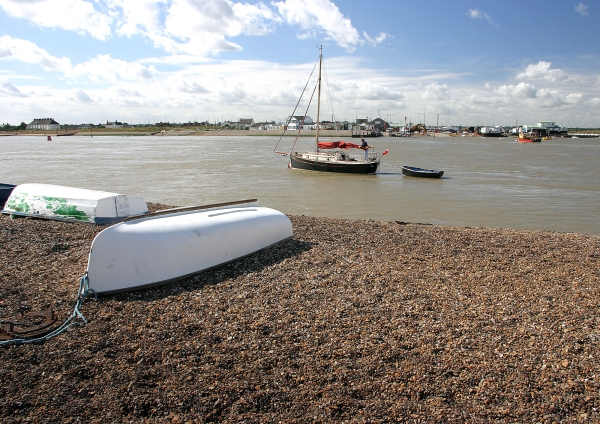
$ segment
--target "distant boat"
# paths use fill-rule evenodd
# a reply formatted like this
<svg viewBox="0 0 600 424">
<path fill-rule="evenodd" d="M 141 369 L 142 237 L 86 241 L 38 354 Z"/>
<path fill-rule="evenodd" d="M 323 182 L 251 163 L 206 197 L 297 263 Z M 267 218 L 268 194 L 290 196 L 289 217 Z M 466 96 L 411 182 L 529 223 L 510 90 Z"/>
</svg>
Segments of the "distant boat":
<svg viewBox="0 0 600 424">
<path fill-rule="evenodd" d="M 425 169 L 421 168 L 402 165 L 401 168 L 404 175 L 415 177 L 430 178 L 441 178 L 445 171 L 441 170 Z"/>
<path fill-rule="evenodd" d="M 97 224 L 104 224 L 118 222 L 130 216 L 148 213 L 147 204 L 142 197 L 101 191 L 46 184 L 22 184 L 15 187 L 6 202 L 2 213 L 11 215 L 78 222 L 85 222 Z"/>
<path fill-rule="evenodd" d="M 317 171 L 343 173 L 355 173 L 368 174 L 376 172 L 380 164 L 380 156 L 376 153 L 358 155 L 355 157 L 347 153 L 339 151 L 325 152 L 321 150 L 336 149 L 347 149 L 351 148 L 362 149 L 360 145 L 352 143 L 340 142 L 319 142 L 320 121 L 319 123 L 321 91 L 321 74 L 323 58 L 321 47 L 319 57 L 319 70 L 317 84 L 317 110 L 315 147 L 315 151 L 303 152 L 291 152 L 288 167 L 292 169 L 299 169 Z M 281 154 L 287 154 L 280 152 L 275 152 Z M 371 137 L 376 136 L 371 133 Z"/>
<path fill-rule="evenodd" d="M 259 206 L 255 199 L 227 203 L 167 210 L 127 219 L 100 232 L 93 241 L 90 250 L 87 272 L 89 283 L 89 288 L 102 295 L 119 292 L 130 291 L 163 284 L 191 276 L 245 257 L 289 239 L 294 235 L 289 217 L 278 211 Z"/>
<path fill-rule="evenodd" d="M 528 143 L 541 142 L 542 139 L 534 134 L 528 133 L 519 133 L 517 140 L 520 143 Z"/>
</svg>

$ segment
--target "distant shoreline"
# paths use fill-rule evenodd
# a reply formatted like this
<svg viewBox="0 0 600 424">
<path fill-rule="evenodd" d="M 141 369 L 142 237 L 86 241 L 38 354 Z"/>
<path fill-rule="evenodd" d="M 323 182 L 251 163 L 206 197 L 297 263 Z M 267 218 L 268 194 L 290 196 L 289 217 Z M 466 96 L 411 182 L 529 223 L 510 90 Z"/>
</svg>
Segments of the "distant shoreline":
<svg viewBox="0 0 600 424">
<path fill-rule="evenodd" d="M 15 132 L 0 134 L 6 136 L 84 136 L 92 137 L 95 136 L 281 136 L 294 137 L 298 134 L 297 131 L 267 130 L 218 130 L 204 131 L 181 129 L 169 129 L 162 131 L 116 130 L 95 130 L 91 131 L 87 130 L 81 131 L 55 131 Z M 346 130 L 337 131 L 323 130 L 320 133 L 320 137 L 352 137 L 352 131 Z M 304 130 L 299 132 L 301 137 L 316 136 L 316 131 L 312 130 Z M 358 132 L 366 136 L 368 132 Z"/>
<path fill-rule="evenodd" d="M 71 130 L 61 131 L 43 131 L 27 132 L 29 131 L 6 133 L 0 133 L 0 136 L 23 136 L 60 137 L 77 136 L 81 137 L 108 136 L 153 136 L 157 137 L 164 136 L 234 136 L 242 137 L 244 136 L 291 137 L 297 137 L 298 131 L 266 130 L 219 130 L 203 131 L 180 129 L 171 129 L 163 131 L 135 131 L 111 130 L 75 131 Z M 332 137 L 333 138 L 351 138 L 354 133 L 350 130 L 321 130 L 319 133 L 320 138 Z M 316 137 L 316 130 L 302 130 L 299 134 L 300 137 Z M 360 137 L 370 137 L 370 131 L 353 132 Z M 435 137 L 446 137 L 450 135 L 436 132 Z M 389 133 L 382 133 L 382 137 L 388 137 Z"/>
<path fill-rule="evenodd" d="M 0 131 L 0 137 L 7 136 L 18 136 L 63 137 L 74 136 L 83 137 L 106 136 L 173 136 L 224 137 L 230 136 L 241 137 L 247 136 L 252 137 L 258 136 L 263 137 L 316 137 L 316 130 L 310 130 L 294 131 L 270 130 L 214 130 L 202 131 L 179 128 L 156 131 L 143 131 L 132 129 L 96 129 L 92 131 L 86 130 L 32 131 L 14 131 L 6 132 Z M 318 133 L 320 138 L 352 138 L 353 134 L 358 138 L 365 137 L 370 137 L 370 131 L 364 131 L 354 132 L 350 130 L 322 130 Z M 585 138 L 598 137 L 598 130 L 589 130 L 584 133 L 569 133 L 566 138 L 576 137 Z M 461 134 L 430 133 L 426 135 L 432 138 L 453 137 L 461 137 Z M 515 138 L 517 135 L 510 134 L 499 138 Z M 382 132 L 382 137 L 390 137 L 390 133 Z M 469 134 L 468 137 L 481 137 L 479 134 Z M 416 134 L 412 137 L 426 136 L 422 134 Z M 498 138 L 496 137 L 482 137 L 485 138 Z"/>
</svg>

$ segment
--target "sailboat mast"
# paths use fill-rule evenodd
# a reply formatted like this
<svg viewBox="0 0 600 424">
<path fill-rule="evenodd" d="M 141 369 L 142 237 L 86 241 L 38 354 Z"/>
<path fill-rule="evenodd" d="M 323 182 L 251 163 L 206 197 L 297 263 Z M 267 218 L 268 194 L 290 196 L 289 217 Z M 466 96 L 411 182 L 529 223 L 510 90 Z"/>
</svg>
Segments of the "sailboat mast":
<svg viewBox="0 0 600 424">
<path fill-rule="evenodd" d="M 318 99 L 317 108 L 316 129 L 316 143 L 318 143 L 319 139 L 319 132 L 320 122 L 319 124 L 320 116 L 320 108 L 321 86 L 321 79 L 322 57 L 322 45 L 320 48 L 319 64 L 318 85 Z M 318 152 L 318 148 L 317 146 L 317 150 Z"/>
</svg>

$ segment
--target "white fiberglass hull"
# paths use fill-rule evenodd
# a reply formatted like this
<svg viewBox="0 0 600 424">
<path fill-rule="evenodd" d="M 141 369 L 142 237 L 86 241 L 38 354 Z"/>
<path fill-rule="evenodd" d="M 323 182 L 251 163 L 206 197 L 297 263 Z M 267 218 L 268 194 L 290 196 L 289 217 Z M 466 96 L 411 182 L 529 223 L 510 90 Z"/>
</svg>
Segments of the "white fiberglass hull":
<svg viewBox="0 0 600 424">
<path fill-rule="evenodd" d="M 15 187 L 7 200 L 2 213 L 21 216 L 89 223 L 104 224 L 118 222 L 130 216 L 147 213 L 148 209 L 145 201 L 139 196 L 126 195 L 108 192 L 63 186 L 44 184 L 22 184 Z"/>
<path fill-rule="evenodd" d="M 255 206 L 241 206 L 224 209 L 198 210 L 137 219 L 120 223 L 106 229 L 97 235 L 91 246 L 88 265 L 89 288 L 100 294 L 135 290 L 176 280 L 234 261 L 291 238 L 293 234 L 291 222 L 287 216 L 273 209 Z"/>
</svg>

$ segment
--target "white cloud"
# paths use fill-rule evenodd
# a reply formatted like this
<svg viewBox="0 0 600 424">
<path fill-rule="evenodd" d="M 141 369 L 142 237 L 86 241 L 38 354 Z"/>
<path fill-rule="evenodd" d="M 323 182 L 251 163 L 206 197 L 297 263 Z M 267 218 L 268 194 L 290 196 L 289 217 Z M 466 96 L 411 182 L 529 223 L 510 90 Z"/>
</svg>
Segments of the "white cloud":
<svg viewBox="0 0 600 424">
<path fill-rule="evenodd" d="M 92 98 L 85 92 L 83 90 L 79 89 L 74 92 L 74 98 L 80 102 L 86 103 L 90 103 L 93 102 Z"/>
<path fill-rule="evenodd" d="M 152 67 L 148 68 L 141 64 L 128 62 L 119 59 L 115 59 L 108 55 L 98 55 L 97 57 L 85 62 L 76 65 L 66 73 L 66 77 L 77 79 L 88 79 L 92 81 L 109 81 L 126 80 L 130 81 L 139 80 L 145 80 L 151 82 L 154 78 L 152 74 L 154 70 Z"/>
<path fill-rule="evenodd" d="M 572 104 L 580 104 L 584 101 L 583 96 L 581 93 L 571 93 L 567 95 L 566 98 L 567 103 Z"/>
<path fill-rule="evenodd" d="M 490 25 L 494 26 L 498 28 L 499 28 L 499 24 L 495 23 L 487 13 L 479 11 L 478 9 L 469 9 L 469 11 L 465 14 L 471 18 L 476 19 L 486 19 Z"/>
<path fill-rule="evenodd" d="M 26 63 L 39 65 L 43 69 L 47 71 L 52 71 L 69 72 L 71 65 L 70 59 L 64 57 L 58 58 L 51 55 L 46 51 L 38 46 L 34 43 L 26 40 L 18 39 L 5 35 L 0 37 L 0 60 L 17 60 Z"/>
<path fill-rule="evenodd" d="M 472 18 L 483 18 L 483 16 L 481 12 L 479 10 L 475 9 L 469 9 L 468 13 L 467 11 L 467 16 L 469 16 Z"/>
<path fill-rule="evenodd" d="M 235 15 L 231 2 L 227 0 L 174 0 L 168 2 L 164 0 L 139 0 L 135 2 L 128 0 L 111 0 L 111 5 L 116 15 L 117 34 L 126 36 L 141 35 L 151 40 L 156 48 L 160 48 L 170 53 L 188 53 L 194 55 L 201 55 L 222 50 L 241 50 L 241 46 L 225 39 L 226 35 L 230 37 L 240 35 L 244 29 L 244 21 Z"/>
<path fill-rule="evenodd" d="M 421 96 L 422 99 L 427 100 L 445 100 L 450 98 L 448 86 L 445 84 L 441 85 L 435 82 L 426 86 Z"/>
<path fill-rule="evenodd" d="M 522 82 L 516 85 L 503 85 L 499 87 L 496 91 L 500 95 L 512 98 L 525 99 L 529 99 L 536 98 L 537 94 L 537 91 L 535 87 L 527 83 Z"/>
<path fill-rule="evenodd" d="M 0 96 L 13 97 L 19 97 L 23 98 L 25 97 L 29 97 L 28 95 L 20 91 L 20 89 L 10 82 L 4 79 L 0 79 Z"/>
<path fill-rule="evenodd" d="M 0 60 L 15 60 L 40 66 L 43 70 L 61 72 L 66 78 L 94 81 L 143 80 L 152 81 L 154 68 L 137 63 L 132 63 L 110 57 L 110 55 L 100 55 L 88 61 L 73 66 L 69 58 L 58 58 L 51 55 L 45 50 L 30 41 L 13 38 L 9 36 L 0 36 Z"/>
<path fill-rule="evenodd" d="M 575 10 L 580 14 L 583 16 L 588 16 L 589 14 L 589 12 L 587 10 L 588 6 L 582 3 L 580 3 L 575 6 Z"/>
<path fill-rule="evenodd" d="M 565 72 L 559 69 L 551 69 L 551 62 L 540 61 L 536 64 L 529 64 L 523 72 L 519 73 L 516 77 L 518 79 L 522 79 L 543 80 L 555 83 L 572 80 L 572 78 Z"/>
<path fill-rule="evenodd" d="M 97 39 L 104 40 L 109 39 L 111 32 L 111 17 L 94 9 L 94 2 L 79 0 L 0 0 L 0 6 L 6 13 L 12 17 L 25 19 L 41 27 L 58 28 L 77 32 L 81 34 L 88 34 Z"/>
<path fill-rule="evenodd" d="M 210 92 L 210 91 L 200 84 L 196 83 L 198 82 L 193 82 L 189 83 L 185 81 L 181 84 L 180 89 L 181 91 L 186 93 L 195 94 L 205 94 Z"/>
<path fill-rule="evenodd" d="M 152 40 L 155 46 L 174 54 L 184 53 L 196 55 L 232 50 L 242 50 L 241 46 L 230 39 L 242 35 L 260 36 L 275 32 L 277 25 L 284 23 L 300 26 L 299 38 L 304 38 L 321 35 L 352 51 L 356 45 L 364 42 L 348 18 L 342 15 L 336 5 L 329 0 L 287 0 L 272 3 L 274 10 L 263 3 L 253 4 L 234 2 L 230 0 L 142 0 L 135 2 L 124 0 L 110 0 L 109 4 L 115 12 L 117 34 L 127 36 L 142 35 Z M 382 42 L 388 35 L 381 33 L 375 39 L 367 38 L 368 42 L 375 44 Z"/>
<path fill-rule="evenodd" d="M 345 17 L 331 0 L 285 0 L 266 4 L 262 2 L 252 4 L 227 0 L 0 0 L 0 7 L 13 17 L 25 19 L 41 27 L 59 28 L 81 34 L 88 34 L 97 39 L 106 40 L 111 37 L 114 31 L 117 35 L 130 37 L 137 35 L 150 39 L 155 47 L 173 54 L 186 54 L 201 56 L 222 51 L 241 50 L 242 46 L 231 39 L 241 35 L 258 36 L 274 33 L 278 25 L 284 24 L 300 27 L 299 38 L 324 37 L 351 51 L 358 45 L 367 42 L 373 45 L 379 44 L 389 36 L 383 32 L 373 39 L 364 32 L 363 39 L 352 25 L 350 18 Z"/>
<path fill-rule="evenodd" d="M 382 32 L 375 38 L 374 39 L 369 36 L 366 32 L 363 32 L 363 36 L 364 38 L 370 45 L 375 46 L 379 44 L 385 40 L 388 36 L 389 35 L 383 32 Z"/>
<path fill-rule="evenodd" d="M 278 10 L 286 22 L 292 25 L 299 25 L 302 32 L 299 37 L 304 38 L 315 37 L 322 34 L 328 39 L 335 41 L 338 45 L 350 51 L 354 50 L 355 46 L 363 42 L 357 30 L 353 27 L 350 19 L 342 15 L 339 9 L 334 3 L 329 0 L 284 0 L 284 1 L 272 3 Z"/>
</svg>

